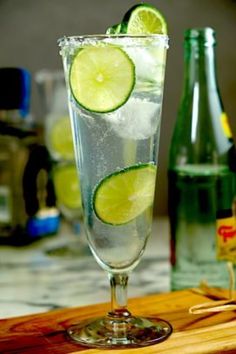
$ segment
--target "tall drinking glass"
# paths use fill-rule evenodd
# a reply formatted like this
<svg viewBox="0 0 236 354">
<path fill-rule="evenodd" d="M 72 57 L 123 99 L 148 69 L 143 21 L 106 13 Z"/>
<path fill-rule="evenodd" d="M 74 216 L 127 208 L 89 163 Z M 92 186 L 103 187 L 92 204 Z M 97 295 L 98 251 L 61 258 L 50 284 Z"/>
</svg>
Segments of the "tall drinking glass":
<svg viewBox="0 0 236 354">
<path fill-rule="evenodd" d="M 156 172 L 158 164 L 158 151 L 166 53 L 168 46 L 168 38 L 164 35 L 131 36 L 125 35 L 95 35 L 97 36 L 65 37 L 59 40 L 60 51 L 63 60 L 77 167 L 80 172 L 80 181 L 86 234 L 91 251 L 99 264 L 108 274 L 111 286 L 111 311 L 104 317 L 73 325 L 68 331 L 71 338 L 81 344 L 97 347 L 130 347 L 150 345 L 162 341 L 170 335 L 172 329 L 170 323 L 158 318 L 135 317 L 127 310 L 127 286 L 129 274 L 139 262 L 151 233 L 153 204 L 155 188 Z"/>
<path fill-rule="evenodd" d="M 77 170 L 75 165 L 75 161 L 70 121 L 67 100 L 67 95 L 64 75 L 63 70 L 55 71 L 43 69 L 36 73 L 35 79 L 40 96 L 40 101 L 44 116 L 44 135 L 45 143 L 49 151 L 53 164 L 52 176 L 58 208 L 63 218 L 69 227 L 69 233 L 71 237 L 64 240 L 63 244 L 46 250 L 47 255 L 56 256 L 76 257 L 88 254 L 89 250 L 85 241 L 83 238 L 84 234 L 81 226 L 82 212 L 80 191 L 79 187 Z"/>
</svg>

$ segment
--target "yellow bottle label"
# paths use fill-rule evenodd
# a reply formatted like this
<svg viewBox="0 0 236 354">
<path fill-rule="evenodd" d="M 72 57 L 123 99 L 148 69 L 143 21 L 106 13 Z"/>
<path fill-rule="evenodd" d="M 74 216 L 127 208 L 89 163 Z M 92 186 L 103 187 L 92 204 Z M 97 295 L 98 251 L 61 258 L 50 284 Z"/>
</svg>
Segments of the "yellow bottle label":
<svg viewBox="0 0 236 354">
<path fill-rule="evenodd" d="M 221 122 L 224 133 L 225 134 L 227 138 L 232 138 L 232 133 L 229 125 L 228 118 L 226 114 L 226 113 L 223 112 L 221 115 Z"/>
<path fill-rule="evenodd" d="M 224 218 L 220 219 L 217 219 L 217 258 L 220 260 L 227 260 L 236 263 L 236 223 L 235 216 L 232 216 Z"/>
</svg>

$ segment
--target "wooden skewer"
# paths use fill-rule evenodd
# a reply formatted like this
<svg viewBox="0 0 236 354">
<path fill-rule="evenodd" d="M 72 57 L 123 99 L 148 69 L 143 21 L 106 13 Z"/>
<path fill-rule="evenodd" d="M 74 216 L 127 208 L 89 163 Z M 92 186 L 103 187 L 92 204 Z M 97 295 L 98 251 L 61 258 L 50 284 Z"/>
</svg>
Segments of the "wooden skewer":
<svg viewBox="0 0 236 354">
<path fill-rule="evenodd" d="M 208 312 L 216 312 L 229 311 L 236 310 L 236 300 L 234 296 L 235 278 L 232 262 L 227 262 L 227 264 L 229 275 L 229 296 L 225 297 L 222 293 L 220 289 L 213 288 L 209 288 L 208 284 L 203 281 L 200 283 L 199 288 L 193 288 L 192 291 L 208 297 L 216 300 L 212 302 L 207 302 L 197 305 L 190 307 L 189 313 L 194 314 L 202 314 Z"/>
</svg>

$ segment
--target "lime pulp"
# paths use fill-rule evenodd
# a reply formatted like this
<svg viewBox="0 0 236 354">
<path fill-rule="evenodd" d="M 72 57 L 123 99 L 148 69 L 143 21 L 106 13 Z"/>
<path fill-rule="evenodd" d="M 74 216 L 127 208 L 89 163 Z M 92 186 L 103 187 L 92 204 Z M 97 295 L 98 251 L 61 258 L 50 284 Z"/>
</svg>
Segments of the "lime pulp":
<svg viewBox="0 0 236 354">
<path fill-rule="evenodd" d="M 58 155 L 61 158 L 67 160 L 72 160 L 74 157 L 73 142 L 71 129 L 69 116 L 62 116 L 54 121 L 50 128 L 48 135 L 48 141 L 49 145 L 54 153 Z"/>
<path fill-rule="evenodd" d="M 68 164 L 61 164 L 54 168 L 53 177 L 57 202 L 59 206 L 62 205 L 67 208 L 72 209 L 77 209 L 81 208 L 81 197 L 79 183 L 79 179 L 76 168 L 75 164 L 72 163 Z"/>
<path fill-rule="evenodd" d="M 154 197 L 156 174 L 156 166 L 150 163 L 151 164 L 144 164 L 136 165 L 123 169 L 105 177 L 97 186 L 93 195 L 93 205 L 95 213 L 99 219 L 105 223 L 116 225 L 124 224 L 134 219 L 145 211 L 147 208 L 152 206 Z"/>
<path fill-rule="evenodd" d="M 69 80 L 72 93 L 76 101 L 83 107 L 90 111 L 95 112 L 102 113 L 114 111 L 125 103 L 131 94 L 135 83 L 135 67 L 132 61 L 126 53 L 121 48 L 108 44 L 103 45 L 91 46 L 85 47 L 77 52 L 73 59 L 69 75 Z"/>
</svg>

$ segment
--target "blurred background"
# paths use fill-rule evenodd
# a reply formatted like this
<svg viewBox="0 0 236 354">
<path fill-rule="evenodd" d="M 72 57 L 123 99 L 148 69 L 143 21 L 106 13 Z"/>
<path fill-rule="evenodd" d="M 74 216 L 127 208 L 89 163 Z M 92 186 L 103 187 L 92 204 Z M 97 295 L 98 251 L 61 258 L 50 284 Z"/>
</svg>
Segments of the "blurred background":
<svg viewBox="0 0 236 354">
<path fill-rule="evenodd" d="M 138 1 L 131 0 L 43 0 L 39 1 L 33 0 L 0 0 L 0 67 L 23 67 L 29 70 L 34 78 L 35 74 L 42 69 L 58 70 L 62 69 L 61 59 L 58 52 L 57 39 L 65 35 L 104 33 L 110 25 L 118 23 L 126 11 Z M 167 214 L 167 169 L 169 145 L 181 96 L 183 80 L 183 36 L 184 30 L 190 27 L 202 27 L 209 26 L 215 29 L 217 37 L 217 64 L 219 84 L 226 112 L 227 112 L 234 136 L 236 136 L 236 55 L 235 37 L 236 31 L 236 0 L 152 0 L 148 2 L 159 8 L 165 16 L 168 24 L 170 40 L 170 48 L 168 54 L 164 100 L 160 152 L 159 172 L 155 210 L 156 214 L 163 215 Z M 33 79 L 31 107 L 32 114 L 38 119 L 43 119 L 40 101 L 34 80 Z"/>
</svg>

